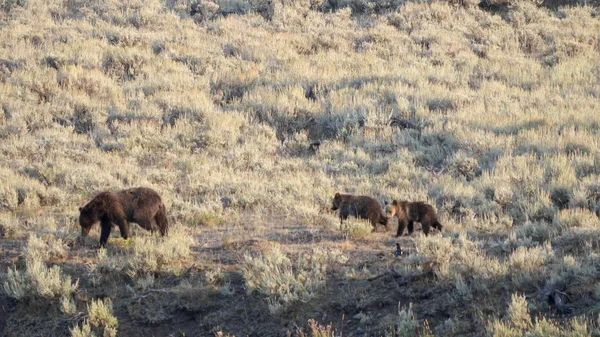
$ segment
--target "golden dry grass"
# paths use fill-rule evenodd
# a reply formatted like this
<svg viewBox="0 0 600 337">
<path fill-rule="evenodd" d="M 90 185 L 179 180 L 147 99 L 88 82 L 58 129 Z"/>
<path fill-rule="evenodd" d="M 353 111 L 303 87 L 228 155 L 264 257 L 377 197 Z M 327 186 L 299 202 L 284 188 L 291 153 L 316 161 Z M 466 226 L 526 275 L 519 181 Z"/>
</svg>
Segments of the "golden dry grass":
<svg viewBox="0 0 600 337">
<path fill-rule="evenodd" d="M 470 1 L 434 2 L 364 1 L 162 0 L 120 2 L 0 0 L 0 292 L 0 331 L 7 336 L 171 335 L 304 336 L 362 335 L 391 336 L 590 336 L 598 333 L 600 221 L 600 15 L 597 7 L 582 6 L 547 9 L 531 1 L 487 1 L 498 11 L 486 11 Z M 106 249 L 92 250 L 99 237 L 97 228 L 84 242 L 78 241 L 78 208 L 99 191 L 144 185 L 160 192 L 167 207 L 171 226 L 169 238 L 153 236 L 133 224 L 134 238 L 126 241 L 113 234 Z M 420 232 L 395 240 L 390 232 L 369 233 L 370 227 L 358 220 L 342 225 L 330 209 L 332 196 L 338 191 L 371 195 L 383 202 L 395 199 L 422 200 L 435 205 L 446 231 L 426 237 Z M 400 242 L 407 255 L 394 258 L 395 243 Z"/>
</svg>

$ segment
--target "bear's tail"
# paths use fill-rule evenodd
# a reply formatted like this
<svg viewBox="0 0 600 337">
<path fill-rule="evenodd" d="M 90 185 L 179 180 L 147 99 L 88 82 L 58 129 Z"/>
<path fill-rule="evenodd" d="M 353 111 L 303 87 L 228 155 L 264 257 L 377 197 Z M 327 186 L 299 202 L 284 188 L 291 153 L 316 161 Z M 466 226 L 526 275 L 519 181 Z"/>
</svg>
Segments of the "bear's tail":
<svg viewBox="0 0 600 337">
<path fill-rule="evenodd" d="M 160 232 L 162 236 L 166 236 L 168 233 L 168 221 L 166 215 L 166 209 L 164 205 L 165 204 L 161 204 L 158 211 L 155 216 L 155 220 L 160 230 Z"/>
</svg>

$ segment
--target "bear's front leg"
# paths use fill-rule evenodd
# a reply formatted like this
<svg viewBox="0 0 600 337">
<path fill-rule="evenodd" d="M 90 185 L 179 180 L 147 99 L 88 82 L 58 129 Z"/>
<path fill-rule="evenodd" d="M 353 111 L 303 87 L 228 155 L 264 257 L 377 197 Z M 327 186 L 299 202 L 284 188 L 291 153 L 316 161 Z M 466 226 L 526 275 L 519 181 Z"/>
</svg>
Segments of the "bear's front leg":
<svg viewBox="0 0 600 337">
<path fill-rule="evenodd" d="M 431 227 L 429 222 L 428 221 L 424 221 L 422 224 L 422 228 L 424 233 L 426 236 L 428 235 L 430 231 L 430 227 Z"/>
<path fill-rule="evenodd" d="M 407 223 L 406 219 L 400 219 L 399 217 L 398 222 L 398 227 L 396 237 L 398 237 L 402 236 L 405 228 L 406 228 L 407 224 Z"/>
<path fill-rule="evenodd" d="M 110 233 L 112 228 L 112 224 L 109 220 L 104 219 L 102 220 L 101 221 L 101 230 L 100 243 L 100 247 L 105 247 L 106 244 L 110 235 Z"/>
<path fill-rule="evenodd" d="M 343 221 L 347 220 L 348 216 L 344 216 L 340 215 L 340 230 L 343 230 Z"/>
</svg>

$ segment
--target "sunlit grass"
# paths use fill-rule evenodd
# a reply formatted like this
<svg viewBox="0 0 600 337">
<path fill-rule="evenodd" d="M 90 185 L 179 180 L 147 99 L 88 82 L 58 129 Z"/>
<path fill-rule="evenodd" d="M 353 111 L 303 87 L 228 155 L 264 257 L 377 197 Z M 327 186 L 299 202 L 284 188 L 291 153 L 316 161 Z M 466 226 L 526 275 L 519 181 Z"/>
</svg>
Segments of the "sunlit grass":
<svg viewBox="0 0 600 337">
<path fill-rule="evenodd" d="M 32 0 L 0 2 L 0 236 L 5 257 L 0 275 L 5 294 L 18 301 L 20 309 L 36 301 L 56 326 L 47 330 L 18 330 L 29 322 L 9 321 L 12 334 L 67 335 L 116 334 L 117 321 L 128 314 L 154 324 L 172 319 L 180 309 L 202 316 L 212 335 L 232 325 L 237 336 L 250 333 L 204 312 L 249 300 L 285 323 L 306 321 L 304 314 L 318 313 L 324 317 L 295 332 L 328 335 L 334 333 L 327 320 L 341 312 L 362 312 L 354 321 L 374 323 L 374 308 L 364 304 L 372 290 L 360 280 L 392 269 L 411 281 L 392 289 L 414 300 L 392 309 L 394 318 L 380 319 L 371 331 L 392 331 L 397 335 L 455 335 L 590 334 L 595 305 L 584 297 L 597 290 L 598 215 L 600 211 L 600 69 L 598 8 L 585 6 L 549 10 L 526 1 L 487 1 L 487 5 L 511 5 L 495 15 L 471 1 L 416 3 L 347 0 L 339 1 L 135 1 L 122 4 L 109 0 L 94 3 Z M 79 240 L 78 209 L 99 191 L 145 185 L 158 191 L 166 204 L 171 225 L 168 237 L 154 236 L 133 224 L 134 236 L 123 241 L 115 228 L 107 249 L 89 251 L 99 238 L 96 226 L 87 240 Z M 393 233 L 372 233 L 370 224 L 351 218 L 340 228 L 330 203 L 335 191 L 371 195 L 382 202 L 395 199 L 418 200 L 435 204 L 445 231 L 425 237 L 418 230 L 406 243 L 411 254 L 388 262 Z M 544 293 L 557 290 L 566 294 L 579 319 L 564 321 L 540 318 L 554 310 Z M 350 252 L 344 267 L 365 272 L 345 273 L 329 256 L 339 248 Z M 422 303 L 421 294 L 445 294 Z M 445 318 L 423 319 L 444 311 Z"/>
</svg>

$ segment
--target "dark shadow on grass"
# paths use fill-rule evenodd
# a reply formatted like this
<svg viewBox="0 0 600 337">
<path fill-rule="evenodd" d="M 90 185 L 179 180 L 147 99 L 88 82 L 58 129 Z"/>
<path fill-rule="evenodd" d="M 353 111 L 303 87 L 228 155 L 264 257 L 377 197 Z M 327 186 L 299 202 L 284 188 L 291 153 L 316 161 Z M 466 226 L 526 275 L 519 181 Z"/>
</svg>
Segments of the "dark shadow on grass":
<svg viewBox="0 0 600 337">
<path fill-rule="evenodd" d="M 516 135 L 524 131 L 538 129 L 543 127 L 547 125 L 547 122 L 543 119 L 535 119 L 531 120 L 525 121 L 524 122 L 511 125 L 507 125 L 499 127 L 495 126 L 482 125 L 477 123 L 470 123 L 469 127 L 476 130 L 482 130 L 487 132 L 491 132 L 498 136 L 499 135 Z"/>
</svg>

